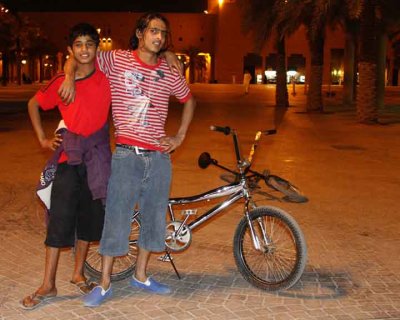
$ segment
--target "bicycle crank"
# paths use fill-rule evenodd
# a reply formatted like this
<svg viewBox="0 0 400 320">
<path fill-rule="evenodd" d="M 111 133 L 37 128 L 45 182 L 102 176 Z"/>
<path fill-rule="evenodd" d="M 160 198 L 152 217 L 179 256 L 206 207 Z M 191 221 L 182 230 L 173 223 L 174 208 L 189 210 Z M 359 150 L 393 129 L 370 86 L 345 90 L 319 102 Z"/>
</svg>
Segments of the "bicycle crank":
<svg viewBox="0 0 400 320">
<path fill-rule="evenodd" d="M 188 226 L 179 221 L 173 221 L 168 224 L 166 228 L 166 236 L 165 243 L 167 247 L 172 251 L 176 252 L 185 250 L 190 244 L 192 239 L 192 235 L 191 231 Z"/>
</svg>

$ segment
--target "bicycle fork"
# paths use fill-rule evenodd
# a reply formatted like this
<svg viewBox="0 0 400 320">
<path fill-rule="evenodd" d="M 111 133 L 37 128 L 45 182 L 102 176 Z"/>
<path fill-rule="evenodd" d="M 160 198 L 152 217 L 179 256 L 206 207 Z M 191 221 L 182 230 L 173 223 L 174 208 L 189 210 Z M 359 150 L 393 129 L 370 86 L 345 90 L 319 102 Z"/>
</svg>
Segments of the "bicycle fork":
<svg viewBox="0 0 400 320">
<path fill-rule="evenodd" d="M 249 209 L 248 208 L 250 201 L 251 200 L 247 197 L 246 196 L 245 211 L 245 215 L 247 219 L 253 244 L 256 250 L 263 251 L 262 248 L 259 237 L 257 235 L 252 221 L 250 217 Z M 259 218 L 257 221 L 262 233 L 263 241 L 267 247 L 272 242 L 268 239 L 265 226 L 263 222 Z"/>
</svg>

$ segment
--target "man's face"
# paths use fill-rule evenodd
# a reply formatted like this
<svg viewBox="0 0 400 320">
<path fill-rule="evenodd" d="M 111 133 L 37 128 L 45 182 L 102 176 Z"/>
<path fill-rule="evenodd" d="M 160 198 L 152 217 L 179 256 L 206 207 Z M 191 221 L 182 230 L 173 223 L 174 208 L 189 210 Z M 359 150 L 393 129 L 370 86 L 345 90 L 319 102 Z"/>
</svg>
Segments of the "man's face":
<svg viewBox="0 0 400 320">
<path fill-rule="evenodd" d="M 83 36 L 78 36 L 74 41 L 72 45 L 72 49 L 70 46 L 69 48 L 70 54 L 72 54 L 78 63 L 85 64 L 93 63 L 96 55 L 96 51 L 97 49 L 95 41 L 93 41 L 91 37 L 87 35 Z"/>
<path fill-rule="evenodd" d="M 168 32 L 167 28 L 165 24 L 162 20 L 158 19 L 154 19 L 150 21 L 148 26 L 145 30 L 142 35 L 141 42 L 141 48 L 153 53 L 158 53 L 163 47 L 165 43 Z"/>
</svg>

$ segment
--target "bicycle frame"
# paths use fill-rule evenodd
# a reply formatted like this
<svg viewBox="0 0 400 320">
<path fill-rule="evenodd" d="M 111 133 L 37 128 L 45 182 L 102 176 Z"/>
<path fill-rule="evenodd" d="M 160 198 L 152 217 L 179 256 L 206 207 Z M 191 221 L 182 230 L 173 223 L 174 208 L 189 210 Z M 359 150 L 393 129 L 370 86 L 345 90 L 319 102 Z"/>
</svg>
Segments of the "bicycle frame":
<svg viewBox="0 0 400 320">
<path fill-rule="evenodd" d="M 253 243 L 256 249 L 259 250 L 260 246 L 258 239 L 255 234 L 254 229 L 249 216 L 249 204 L 252 198 L 246 174 L 250 172 L 254 174 L 250 169 L 251 164 L 254 153 L 261 136 L 261 131 L 257 132 L 254 142 L 252 146 L 248 160 L 243 160 L 241 156 L 238 137 L 235 130 L 228 128 L 212 127 L 217 131 L 232 135 L 237 163 L 238 173 L 240 177 L 240 181 L 238 182 L 219 187 L 198 195 L 187 197 L 173 198 L 169 199 L 168 209 L 171 221 L 176 221 L 174 209 L 174 206 L 190 204 L 198 202 L 207 201 L 217 198 L 228 197 L 227 199 L 219 203 L 198 217 L 186 226 L 192 231 L 225 209 L 241 199 L 245 199 L 244 209 L 244 213 L 249 223 Z M 233 172 L 232 170 L 220 165 L 216 161 L 212 163 L 228 172 Z M 180 233 L 189 216 L 187 216 L 176 232 L 178 234 Z M 265 134 L 273 134 L 277 131 L 272 130 L 264 133 Z"/>
<path fill-rule="evenodd" d="M 195 229 L 206 221 L 213 217 L 219 213 L 224 209 L 228 207 L 239 200 L 245 197 L 245 192 L 246 186 L 242 183 L 236 183 L 216 188 L 195 196 L 178 198 L 171 198 L 169 201 L 168 208 L 170 216 L 172 221 L 176 221 L 173 207 L 178 205 L 182 205 L 205 201 L 210 201 L 210 200 L 227 196 L 229 197 L 201 215 L 188 225 L 191 231 Z"/>
</svg>

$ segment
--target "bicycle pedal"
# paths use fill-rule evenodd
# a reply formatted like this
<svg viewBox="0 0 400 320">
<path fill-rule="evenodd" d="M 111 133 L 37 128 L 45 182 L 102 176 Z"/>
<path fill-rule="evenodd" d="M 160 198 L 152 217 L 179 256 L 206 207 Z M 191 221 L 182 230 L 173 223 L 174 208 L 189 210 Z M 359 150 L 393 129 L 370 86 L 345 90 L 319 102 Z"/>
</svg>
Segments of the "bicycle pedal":
<svg viewBox="0 0 400 320">
<path fill-rule="evenodd" d="M 185 209 L 187 210 L 182 210 L 181 213 L 183 215 L 189 216 L 194 215 L 198 214 L 197 213 L 197 209 Z"/>
</svg>

